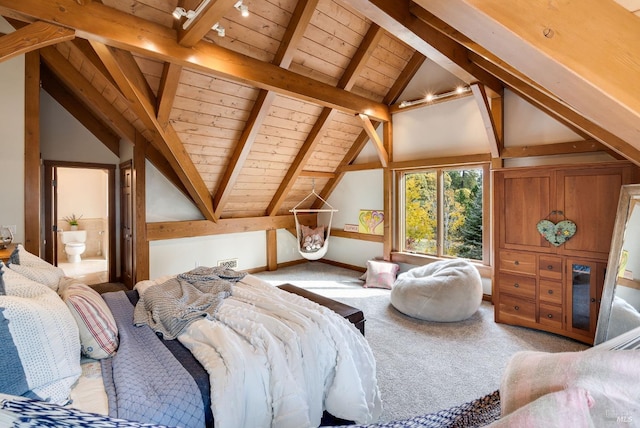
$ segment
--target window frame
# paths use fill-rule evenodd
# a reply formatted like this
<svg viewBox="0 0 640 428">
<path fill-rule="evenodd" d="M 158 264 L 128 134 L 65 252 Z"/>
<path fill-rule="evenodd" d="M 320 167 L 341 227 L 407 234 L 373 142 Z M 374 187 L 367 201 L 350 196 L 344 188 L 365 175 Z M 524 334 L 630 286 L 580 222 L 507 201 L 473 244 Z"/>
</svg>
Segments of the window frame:
<svg viewBox="0 0 640 428">
<path fill-rule="evenodd" d="M 431 167 L 427 166 L 416 168 L 395 170 L 396 204 L 397 209 L 396 222 L 397 238 L 395 247 L 399 253 L 426 259 L 450 259 L 456 257 L 443 254 L 444 244 L 444 228 L 441 223 L 444 216 L 444 184 L 443 175 L 445 171 L 480 168 L 482 169 L 482 256 L 482 260 L 476 259 L 468 259 L 472 262 L 487 266 L 491 264 L 490 256 L 491 252 L 490 245 L 491 230 L 490 213 L 490 163 L 484 162 L 477 163 L 441 165 Z M 424 254 L 405 250 L 405 241 L 405 178 L 407 174 L 436 171 L 437 213 L 437 221 L 436 244 L 437 254 Z"/>
</svg>

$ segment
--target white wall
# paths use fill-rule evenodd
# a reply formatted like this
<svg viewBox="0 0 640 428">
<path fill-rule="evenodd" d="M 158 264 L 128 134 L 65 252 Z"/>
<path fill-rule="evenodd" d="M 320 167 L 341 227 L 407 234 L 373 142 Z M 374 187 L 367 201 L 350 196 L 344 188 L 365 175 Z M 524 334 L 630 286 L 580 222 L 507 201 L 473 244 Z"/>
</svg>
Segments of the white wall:
<svg viewBox="0 0 640 428">
<path fill-rule="evenodd" d="M 22 55 L 0 63 L 0 129 L 2 129 L 2 138 L 0 138 L 0 171 L 2 171 L 2 190 L 0 200 L 0 225 L 16 225 L 15 242 L 24 242 L 24 141 L 25 137 L 24 132 L 25 125 L 24 118 L 24 87 L 25 83 L 24 72 L 24 56 Z M 12 27 L 8 25 L 4 19 L 0 16 L 0 32 L 9 33 L 13 31 Z"/>
<path fill-rule="evenodd" d="M 84 219 L 103 219 L 108 217 L 108 183 L 106 171 L 95 169 L 58 168 L 58 220 L 75 214 L 78 218 L 81 214 Z"/>
</svg>

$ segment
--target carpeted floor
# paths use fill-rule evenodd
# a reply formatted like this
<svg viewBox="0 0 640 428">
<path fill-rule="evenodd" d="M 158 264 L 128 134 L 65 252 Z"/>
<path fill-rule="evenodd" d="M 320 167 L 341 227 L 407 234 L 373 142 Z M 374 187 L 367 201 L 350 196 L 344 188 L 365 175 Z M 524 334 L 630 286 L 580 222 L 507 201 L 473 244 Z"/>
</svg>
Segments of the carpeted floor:
<svg viewBox="0 0 640 428">
<path fill-rule="evenodd" d="M 588 348 L 584 344 L 555 335 L 526 328 L 495 324 L 492 304 L 483 302 L 478 312 L 466 321 L 451 323 L 435 323 L 410 318 L 397 311 L 389 303 L 389 290 L 365 289 L 358 278 L 362 273 L 319 262 L 310 262 L 270 272 L 263 272 L 255 275 L 275 285 L 288 282 L 364 310 L 366 321 L 366 336 L 376 359 L 378 382 L 384 405 L 381 422 L 405 418 L 438 411 L 470 401 L 499 389 L 501 375 L 510 357 L 518 351 L 529 350 L 552 352 L 578 351 Z"/>
</svg>

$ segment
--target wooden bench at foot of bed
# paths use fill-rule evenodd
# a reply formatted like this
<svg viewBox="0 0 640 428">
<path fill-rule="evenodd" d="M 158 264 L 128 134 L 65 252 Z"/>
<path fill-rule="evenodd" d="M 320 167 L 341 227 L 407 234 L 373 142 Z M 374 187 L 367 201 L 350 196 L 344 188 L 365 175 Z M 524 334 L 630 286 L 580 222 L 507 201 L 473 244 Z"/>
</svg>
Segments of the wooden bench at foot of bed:
<svg viewBox="0 0 640 428">
<path fill-rule="evenodd" d="M 365 319 L 362 310 L 350 306 L 345 304 L 320 295 L 299 287 L 289 284 L 284 284 L 277 286 L 279 288 L 305 298 L 330 309 L 342 316 L 355 325 L 364 337 L 365 331 Z"/>
</svg>

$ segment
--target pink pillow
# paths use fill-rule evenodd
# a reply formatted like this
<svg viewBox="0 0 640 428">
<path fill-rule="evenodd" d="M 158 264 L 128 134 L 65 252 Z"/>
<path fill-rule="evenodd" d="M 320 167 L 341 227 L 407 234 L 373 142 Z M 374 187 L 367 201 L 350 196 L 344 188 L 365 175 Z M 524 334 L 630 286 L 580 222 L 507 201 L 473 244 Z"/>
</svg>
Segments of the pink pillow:
<svg viewBox="0 0 640 428">
<path fill-rule="evenodd" d="M 325 226 L 317 226 L 315 229 L 305 225 L 301 225 L 302 237 L 301 235 L 300 247 L 302 251 L 309 252 L 314 252 L 319 250 L 323 247 L 324 243 L 325 231 Z"/>
<path fill-rule="evenodd" d="M 378 288 L 391 289 L 396 279 L 399 268 L 398 264 L 382 261 L 369 260 L 367 263 L 367 267 L 366 278 L 364 286 L 366 288 Z"/>
</svg>

